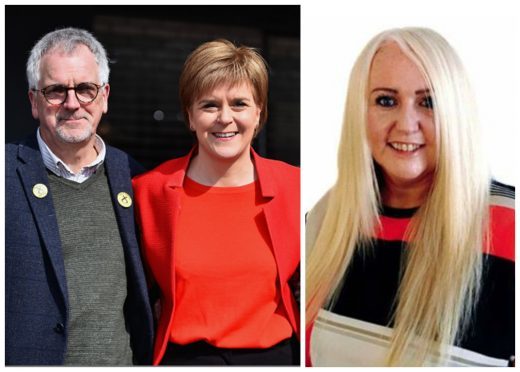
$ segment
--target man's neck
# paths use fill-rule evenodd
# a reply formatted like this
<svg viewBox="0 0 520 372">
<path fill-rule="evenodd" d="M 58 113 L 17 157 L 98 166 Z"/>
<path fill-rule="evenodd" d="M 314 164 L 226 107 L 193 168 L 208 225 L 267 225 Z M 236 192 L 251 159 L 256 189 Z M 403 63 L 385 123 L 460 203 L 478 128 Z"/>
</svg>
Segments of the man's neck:
<svg viewBox="0 0 520 372">
<path fill-rule="evenodd" d="M 62 161 L 66 164 L 73 173 L 76 173 L 86 166 L 94 162 L 98 155 L 99 151 L 96 147 L 96 136 L 94 135 L 87 140 L 79 143 L 67 143 L 57 140 L 49 140 L 41 133 L 43 141 L 44 141 L 52 152 Z"/>
</svg>

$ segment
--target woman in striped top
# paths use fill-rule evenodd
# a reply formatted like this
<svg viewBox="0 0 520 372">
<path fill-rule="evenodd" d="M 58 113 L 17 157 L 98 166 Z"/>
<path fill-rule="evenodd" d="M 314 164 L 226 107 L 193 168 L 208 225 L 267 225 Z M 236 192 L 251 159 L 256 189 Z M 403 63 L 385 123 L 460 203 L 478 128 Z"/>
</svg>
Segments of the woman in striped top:
<svg viewBox="0 0 520 372">
<path fill-rule="evenodd" d="M 308 215 L 306 239 L 307 251 L 306 312 L 308 364 L 361 366 L 434 365 L 507 365 L 514 356 L 514 189 L 491 180 L 480 144 L 474 103 L 469 83 L 459 58 L 447 41 L 434 31 L 422 27 L 387 30 L 372 39 L 359 56 L 351 75 L 338 158 L 339 170 L 337 182 Z"/>
</svg>

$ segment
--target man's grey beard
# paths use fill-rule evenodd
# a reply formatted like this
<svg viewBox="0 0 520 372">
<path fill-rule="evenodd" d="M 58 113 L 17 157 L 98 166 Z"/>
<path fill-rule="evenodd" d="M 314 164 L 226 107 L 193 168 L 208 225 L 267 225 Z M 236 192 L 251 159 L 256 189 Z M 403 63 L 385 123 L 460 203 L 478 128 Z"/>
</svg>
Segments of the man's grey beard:
<svg viewBox="0 0 520 372">
<path fill-rule="evenodd" d="M 58 125 L 56 129 L 56 132 L 60 140 L 66 143 L 80 143 L 86 141 L 91 138 L 93 134 L 91 125 L 82 129 L 81 133 L 72 135 L 68 132 L 66 126 L 62 126 Z"/>
</svg>

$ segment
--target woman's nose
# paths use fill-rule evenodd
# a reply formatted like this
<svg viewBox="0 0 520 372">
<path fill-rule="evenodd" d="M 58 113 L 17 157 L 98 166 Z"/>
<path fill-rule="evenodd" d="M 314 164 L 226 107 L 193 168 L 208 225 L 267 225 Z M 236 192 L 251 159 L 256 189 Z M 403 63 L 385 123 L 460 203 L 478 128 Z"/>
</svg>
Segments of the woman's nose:
<svg viewBox="0 0 520 372">
<path fill-rule="evenodd" d="M 410 133 L 414 132 L 418 130 L 420 125 L 420 114 L 417 107 L 411 103 L 401 106 L 397 119 L 396 128 L 397 129 L 403 132 Z"/>
<path fill-rule="evenodd" d="M 226 125 L 231 123 L 233 120 L 233 114 L 231 109 L 232 108 L 226 105 L 223 105 L 219 114 L 218 121 L 222 124 Z"/>
</svg>

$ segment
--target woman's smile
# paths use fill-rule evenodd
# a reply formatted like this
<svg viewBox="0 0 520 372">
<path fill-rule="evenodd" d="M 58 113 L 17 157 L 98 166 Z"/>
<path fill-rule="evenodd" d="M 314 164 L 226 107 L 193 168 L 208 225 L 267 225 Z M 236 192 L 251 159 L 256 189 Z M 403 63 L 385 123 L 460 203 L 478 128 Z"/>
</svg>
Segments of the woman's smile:
<svg viewBox="0 0 520 372">
<path fill-rule="evenodd" d="M 237 84 L 222 84 L 203 94 L 195 101 L 189 111 L 190 126 L 197 136 L 199 155 L 206 159 L 216 159 L 220 162 L 225 161 L 234 162 L 240 159 L 249 159 L 250 146 L 259 123 L 260 113 L 261 111 L 254 99 L 251 84 L 244 82 Z"/>
</svg>

